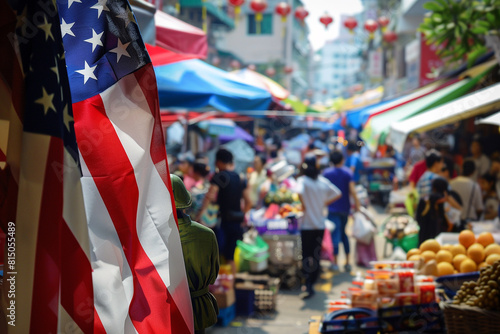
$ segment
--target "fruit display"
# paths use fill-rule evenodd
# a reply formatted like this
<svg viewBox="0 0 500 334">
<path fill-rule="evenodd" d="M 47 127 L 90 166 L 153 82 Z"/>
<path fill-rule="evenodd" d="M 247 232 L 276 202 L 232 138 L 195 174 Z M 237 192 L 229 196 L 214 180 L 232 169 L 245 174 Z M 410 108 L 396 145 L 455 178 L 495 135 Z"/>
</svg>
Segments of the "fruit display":
<svg viewBox="0 0 500 334">
<path fill-rule="evenodd" d="M 420 268 L 422 273 L 427 275 L 442 276 L 460 273 L 467 273 L 474 272 L 487 267 L 500 260 L 500 246 L 495 241 L 492 234 L 488 232 L 483 232 L 476 237 L 473 232 L 469 230 L 465 230 L 460 233 L 458 239 L 460 244 L 452 245 L 447 244 L 441 245 L 436 240 L 432 239 L 427 240 L 422 243 L 419 248 L 412 249 L 407 252 L 407 260 L 416 262 L 421 264 Z"/>
<path fill-rule="evenodd" d="M 418 225 L 414 219 L 409 216 L 405 215 L 393 215 L 384 223 L 383 233 L 386 238 L 390 240 L 401 239 L 409 235 L 416 234 L 420 231 Z"/>
<path fill-rule="evenodd" d="M 500 310 L 500 265 L 500 261 L 497 261 L 492 264 L 485 267 L 480 270 L 480 276 L 478 282 L 472 281 L 463 283 L 460 289 L 455 296 L 453 300 L 453 304 L 460 305 L 474 306 L 488 310 Z"/>
<path fill-rule="evenodd" d="M 283 186 L 276 191 L 272 191 L 267 193 L 264 199 L 264 203 L 267 207 L 268 206 L 272 204 L 276 204 L 281 205 L 286 203 L 290 204 L 297 201 L 297 200 L 292 192 L 287 188 Z"/>
</svg>

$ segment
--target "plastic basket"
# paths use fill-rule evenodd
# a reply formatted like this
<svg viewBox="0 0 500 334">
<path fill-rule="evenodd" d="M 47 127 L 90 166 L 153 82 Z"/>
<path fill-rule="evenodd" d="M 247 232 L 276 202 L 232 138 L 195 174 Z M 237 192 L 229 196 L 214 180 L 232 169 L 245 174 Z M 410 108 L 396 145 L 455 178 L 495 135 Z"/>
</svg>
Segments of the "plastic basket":
<svg viewBox="0 0 500 334">
<path fill-rule="evenodd" d="M 377 316 L 374 311 L 362 308 L 354 308 L 350 309 L 341 310 L 330 313 L 325 316 L 320 326 L 320 333 L 325 334 L 355 333 L 372 334 L 378 333 L 380 329 Z"/>
<path fill-rule="evenodd" d="M 489 311 L 477 307 L 461 306 L 448 303 L 440 303 L 444 313 L 444 317 L 446 325 L 447 333 L 451 334 L 488 333 L 500 333 L 500 312 L 496 311 Z"/>
<path fill-rule="evenodd" d="M 444 322 L 444 317 L 442 311 L 437 303 L 430 304 L 426 304 L 405 306 L 386 308 L 382 308 L 378 310 L 379 320 L 380 321 L 381 333 L 446 333 Z"/>
<path fill-rule="evenodd" d="M 477 281 L 480 276 L 479 272 L 474 272 L 470 273 L 462 273 L 450 275 L 442 276 L 437 278 L 436 281 L 440 286 L 440 287 L 445 294 L 445 297 L 451 299 L 453 298 L 462 285 L 464 283 L 470 281 Z"/>
<path fill-rule="evenodd" d="M 249 244 L 237 239 L 237 245 L 240 250 L 240 254 L 242 258 L 246 260 L 260 262 L 258 261 L 269 257 L 265 255 L 268 253 L 269 245 L 259 236 L 257 236 L 255 240 L 255 245 Z"/>
</svg>

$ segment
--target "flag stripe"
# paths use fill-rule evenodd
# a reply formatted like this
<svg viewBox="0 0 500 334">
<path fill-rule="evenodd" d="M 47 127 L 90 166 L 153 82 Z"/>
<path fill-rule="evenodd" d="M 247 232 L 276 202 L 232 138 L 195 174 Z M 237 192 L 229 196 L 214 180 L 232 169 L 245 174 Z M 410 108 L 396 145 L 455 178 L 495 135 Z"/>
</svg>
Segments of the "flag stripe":
<svg viewBox="0 0 500 334">
<path fill-rule="evenodd" d="M 174 211 L 170 205 L 172 196 L 162 179 L 167 175 L 160 175 L 152 159 L 148 154 L 151 150 L 151 144 L 153 140 L 155 121 L 150 110 L 147 97 L 143 95 L 142 85 L 138 84 L 135 76 L 130 75 L 122 79 L 114 86 L 101 94 L 106 112 L 134 170 L 139 188 L 138 211 L 137 215 L 139 239 L 147 255 L 152 261 L 156 269 L 173 298 L 177 307 L 184 311 L 179 317 L 172 317 L 172 325 L 176 328 L 181 328 L 176 322 L 192 323 L 192 307 L 188 298 L 189 290 L 185 276 L 185 270 L 170 270 L 172 263 L 185 263 L 181 252 L 169 252 L 169 249 L 182 249 L 180 238 L 175 222 Z M 119 112 L 115 112 L 113 106 L 117 100 L 121 100 Z M 133 130 L 139 125 L 144 131 L 139 132 Z M 131 109 L 135 112 L 126 112 Z"/>
<path fill-rule="evenodd" d="M 47 157 L 47 162 L 45 168 L 45 177 L 43 181 L 43 189 L 38 228 L 38 236 L 36 250 L 35 268 L 33 286 L 33 306 L 31 312 L 31 319 L 30 332 L 35 333 L 49 333 L 56 332 L 58 327 L 59 287 L 61 275 L 60 269 L 60 246 L 61 226 L 63 222 L 61 217 L 63 198 L 62 183 L 58 178 L 51 164 L 56 161 L 62 163 L 63 159 L 63 144 L 61 138 L 51 137 Z M 42 304 L 45 307 L 37 307 Z"/>
<path fill-rule="evenodd" d="M 170 326 L 170 311 L 166 302 L 169 297 L 167 290 L 153 264 L 146 254 L 139 240 L 136 228 L 137 209 L 139 194 L 133 168 L 115 132 L 110 130 L 113 126 L 107 117 L 102 100 L 100 96 L 95 96 L 86 100 L 73 104 L 75 119 L 75 125 L 78 142 L 87 141 L 91 144 L 94 140 L 85 129 L 101 129 L 102 143 L 82 153 L 82 156 L 86 163 L 112 219 L 121 242 L 126 257 L 132 269 L 133 277 L 134 295 L 129 308 L 130 317 L 136 329 L 140 332 L 169 332 Z M 127 194 L 121 198 L 117 198 L 116 194 Z M 181 329 L 180 333 L 190 331 Z"/>
</svg>

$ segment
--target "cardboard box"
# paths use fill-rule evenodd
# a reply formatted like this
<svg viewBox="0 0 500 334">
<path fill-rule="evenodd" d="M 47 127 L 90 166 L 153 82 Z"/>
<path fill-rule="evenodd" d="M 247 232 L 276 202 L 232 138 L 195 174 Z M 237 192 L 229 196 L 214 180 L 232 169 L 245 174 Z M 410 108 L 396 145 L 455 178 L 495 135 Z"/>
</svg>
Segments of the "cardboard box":
<svg viewBox="0 0 500 334">
<path fill-rule="evenodd" d="M 212 293 L 215 297 L 217 301 L 217 304 L 219 308 L 226 308 L 232 306 L 235 302 L 235 289 L 231 289 L 224 292 L 218 292 Z"/>
</svg>

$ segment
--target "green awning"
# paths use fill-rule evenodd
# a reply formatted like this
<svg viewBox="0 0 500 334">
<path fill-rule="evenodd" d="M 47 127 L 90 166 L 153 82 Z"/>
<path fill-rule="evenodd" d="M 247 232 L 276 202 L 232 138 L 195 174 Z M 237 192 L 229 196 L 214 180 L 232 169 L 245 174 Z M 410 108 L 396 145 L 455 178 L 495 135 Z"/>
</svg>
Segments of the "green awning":
<svg viewBox="0 0 500 334">
<path fill-rule="evenodd" d="M 228 16 L 223 10 L 212 2 L 207 1 L 203 3 L 206 6 L 207 12 L 232 29 L 235 27 L 233 19 Z M 180 0 L 180 5 L 182 9 L 182 7 L 193 8 L 201 8 L 203 4 L 202 0 Z"/>
<path fill-rule="evenodd" d="M 457 82 L 430 94 L 396 108 L 375 116 L 370 119 L 363 130 L 360 135 L 371 151 L 375 151 L 379 143 L 384 143 L 390 128 L 391 124 L 409 118 L 422 112 L 436 107 L 460 97 L 465 94 L 477 84 L 479 80 L 491 70 L 490 68 L 472 79 L 467 78 Z"/>
<path fill-rule="evenodd" d="M 294 110 L 297 113 L 303 114 L 304 113 L 319 113 L 319 111 L 308 106 L 307 106 L 300 100 L 295 97 L 291 97 L 284 99 L 283 102 L 290 105 Z"/>
</svg>

